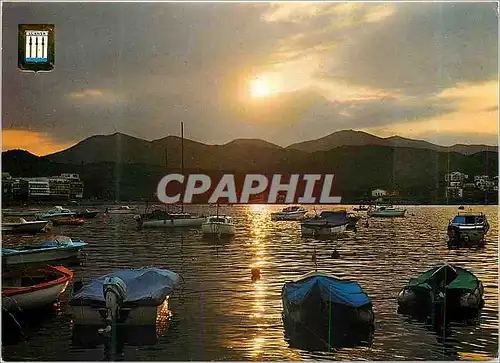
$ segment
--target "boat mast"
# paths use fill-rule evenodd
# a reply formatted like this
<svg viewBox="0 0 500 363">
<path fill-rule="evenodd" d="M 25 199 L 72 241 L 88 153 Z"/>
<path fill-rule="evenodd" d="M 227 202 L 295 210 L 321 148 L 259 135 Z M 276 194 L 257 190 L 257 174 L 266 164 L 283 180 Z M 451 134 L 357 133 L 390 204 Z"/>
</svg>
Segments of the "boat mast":
<svg viewBox="0 0 500 363">
<path fill-rule="evenodd" d="M 181 174 L 184 175 L 184 160 L 183 135 L 184 135 L 183 128 L 183 122 L 181 122 Z M 184 212 L 184 205 L 183 200 L 183 196 L 182 194 L 181 207 L 181 212 Z"/>
</svg>

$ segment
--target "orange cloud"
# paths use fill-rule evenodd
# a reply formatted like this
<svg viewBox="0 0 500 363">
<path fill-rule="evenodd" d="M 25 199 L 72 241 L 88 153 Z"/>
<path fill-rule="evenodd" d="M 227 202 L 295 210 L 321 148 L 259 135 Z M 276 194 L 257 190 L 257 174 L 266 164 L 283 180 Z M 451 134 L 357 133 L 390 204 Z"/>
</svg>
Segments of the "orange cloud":
<svg viewBox="0 0 500 363">
<path fill-rule="evenodd" d="M 10 129 L 4 129 L 2 132 L 2 151 L 5 151 L 15 149 L 20 149 L 29 151 L 29 152 L 38 156 L 42 156 L 66 149 L 77 143 L 69 143 L 59 142 L 55 140 L 47 134 L 34 131 Z"/>
<path fill-rule="evenodd" d="M 481 134 L 493 136 L 498 135 L 498 80 L 479 83 L 465 83 L 459 84 L 454 87 L 443 90 L 438 96 L 439 99 L 455 102 L 456 108 L 454 111 L 425 119 L 413 121 L 409 120 L 400 120 L 389 126 L 382 128 L 377 127 L 364 129 L 365 131 L 386 136 L 395 135 L 395 134 L 408 137 L 417 137 L 423 135 L 428 135 L 437 133 L 462 134 Z"/>
</svg>

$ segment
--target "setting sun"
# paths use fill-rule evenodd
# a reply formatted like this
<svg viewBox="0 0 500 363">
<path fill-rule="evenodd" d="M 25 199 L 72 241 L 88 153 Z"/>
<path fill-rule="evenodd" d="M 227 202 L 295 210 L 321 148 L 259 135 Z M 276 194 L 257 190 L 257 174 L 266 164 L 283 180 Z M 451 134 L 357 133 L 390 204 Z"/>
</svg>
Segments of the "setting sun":
<svg viewBox="0 0 500 363">
<path fill-rule="evenodd" d="M 250 92 L 252 97 L 264 97 L 270 95 L 272 92 L 272 90 L 269 84 L 269 83 L 262 79 L 256 79 L 251 82 L 250 87 Z"/>
</svg>

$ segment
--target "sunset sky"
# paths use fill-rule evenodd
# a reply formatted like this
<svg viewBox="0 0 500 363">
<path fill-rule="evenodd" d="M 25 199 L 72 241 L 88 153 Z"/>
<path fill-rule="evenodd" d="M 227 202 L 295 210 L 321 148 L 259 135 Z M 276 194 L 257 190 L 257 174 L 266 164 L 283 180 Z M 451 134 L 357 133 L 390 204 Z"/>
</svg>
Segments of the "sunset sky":
<svg viewBox="0 0 500 363">
<path fill-rule="evenodd" d="M 364 130 L 382 137 L 396 135 L 425 140 L 443 145 L 462 143 L 498 144 L 498 24 L 496 3 L 150 3 L 94 3 L 7 3 L 3 5 L 3 65 L 2 150 L 22 148 L 40 156 L 63 149 L 93 135 L 121 132 L 149 140 L 179 133 L 179 121 L 185 121 L 185 137 L 202 142 L 223 144 L 237 138 L 259 138 L 284 146 L 297 142 L 318 138 L 342 129 Z M 17 29 L 19 24 L 40 23 L 56 24 L 55 70 L 50 73 L 22 73 L 17 68 Z"/>
</svg>

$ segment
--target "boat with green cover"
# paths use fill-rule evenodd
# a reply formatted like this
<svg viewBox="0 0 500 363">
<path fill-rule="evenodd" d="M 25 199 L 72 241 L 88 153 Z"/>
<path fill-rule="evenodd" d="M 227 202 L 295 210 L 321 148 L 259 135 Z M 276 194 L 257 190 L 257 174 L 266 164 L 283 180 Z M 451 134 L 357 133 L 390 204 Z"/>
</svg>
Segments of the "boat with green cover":
<svg viewBox="0 0 500 363">
<path fill-rule="evenodd" d="M 470 314 L 474 314 L 478 312 L 484 303 L 482 296 L 484 291 L 482 283 L 474 274 L 467 270 L 456 265 L 444 264 L 432 268 L 419 276 L 410 278 L 408 284 L 403 288 L 398 296 L 398 303 L 400 312 L 405 313 L 427 313 L 446 312 L 448 318 L 461 317 Z"/>
</svg>

